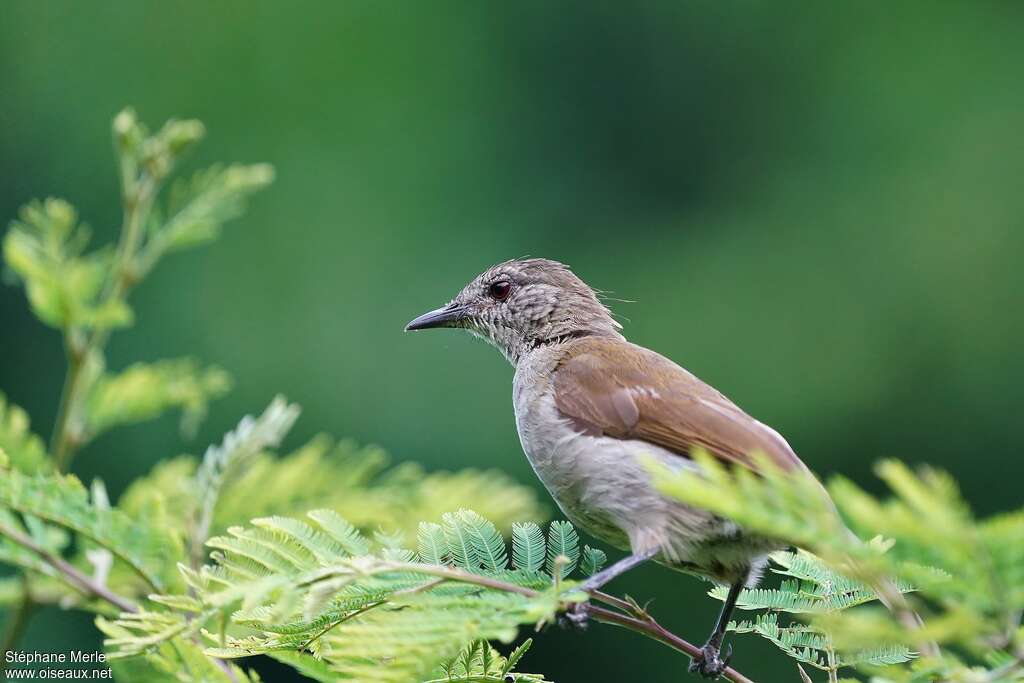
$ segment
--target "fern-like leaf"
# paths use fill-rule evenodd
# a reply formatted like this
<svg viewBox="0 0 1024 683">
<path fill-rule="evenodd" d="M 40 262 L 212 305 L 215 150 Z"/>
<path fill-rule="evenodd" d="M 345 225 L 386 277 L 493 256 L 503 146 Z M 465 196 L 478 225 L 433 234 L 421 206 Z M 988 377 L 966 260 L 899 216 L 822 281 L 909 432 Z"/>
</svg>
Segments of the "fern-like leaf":
<svg viewBox="0 0 1024 683">
<path fill-rule="evenodd" d="M 201 370 L 193 359 L 162 360 L 153 364 L 138 363 L 116 374 L 103 374 L 91 387 L 86 406 L 87 430 L 86 438 L 92 438 L 118 425 L 134 423 L 150 419 L 171 408 L 180 408 L 182 412 L 182 430 L 187 434 L 193 434 L 206 413 L 209 402 L 223 395 L 230 387 L 230 379 L 223 370 L 213 367 Z"/>
<path fill-rule="evenodd" d="M 193 594 L 154 597 L 157 608 L 103 623 L 112 658 L 140 656 L 170 642 L 199 636 L 211 643 L 206 654 L 227 659 L 264 653 L 289 662 L 317 680 L 421 681 L 442 675 L 458 681 L 542 680 L 540 676 L 510 672 L 525 650 L 519 649 L 508 662 L 482 641 L 511 641 L 521 625 L 551 619 L 561 603 L 550 576 L 532 570 L 507 568 L 508 551 L 492 523 L 474 512 L 463 510 L 445 515 L 441 525 L 423 524 L 419 541 L 421 565 L 407 552 L 393 559 L 396 548 L 384 548 L 376 554 L 352 555 L 352 527 L 325 510 L 309 514 L 308 521 L 279 517 L 258 519 L 249 527 L 235 527 L 209 541 L 213 563 L 196 571 L 182 564 L 181 571 Z M 554 549 L 535 548 L 530 552 L 551 557 L 578 555 L 575 531 L 565 522 L 553 526 Z M 444 558 L 452 558 L 469 572 L 533 589 L 536 593 L 505 591 L 462 578 L 467 575 L 442 567 Z M 207 625 L 230 613 L 230 624 L 218 633 Z"/>
<path fill-rule="evenodd" d="M 266 448 L 278 445 L 298 417 L 299 410 L 296 405 L 287 403 L 283 398 L 277 396 L 258 419 L 247 416 L 242 419 L 236 429 L 226 434 L 221 445 L 209 447 L 196 474 L 195 485 L 199 502 L 192 531 L 193 555 L 197 555 L 198 549 L 208 536 L 220 491 L 246 463 Z"/>
<path fill-rule="evenodd" d="M 449 548 L 450 556 L 454 564 L 465 569 L 474 569 L 480 566 L 481 560 L 476 547 L 459 513 L 445 513 L 442 517 L 442 524 L 447 544 Z"/>
<path fill-rule="evenodd" d="M 541 528 L 536 523 L 528 522 L 526 523 L 514 523 L 512 529 L 512 550 L 513 563 L 516 569 L 532 572 L 540 571 L 544 566 L 546 558 L 546 542 Z"/>
<path fill-rule="evenodd" d="M 521 681 L 525 682 L 546 683 L 544 677 L 538 674 L 515 673 L 514 669 L 518 662 L 530 647 L 532 640 L 528 639 L 509 655 L 507 659 L 485 640 L 476 640 L 469 644 L 452 660 L 441 665 L 435 673 L 435 677 L 423 683 L 505 683 Z"/>
<path fill-rule="evenodd" d="M 589 545 L 585 545 L 581 556 L 580 565 L 580 570 L 583 575 L 588 576 L 592 576 L 601 570 L 607 562 L 607 555 L 602 550 L 593 548 Z"/>
<path fill-rule="evenodd" d="M 469 538 L 484 569 L 491 572 L 497 572 L 506 568 L 508 564 L 505 542 L 493 523 L 470 510 L 460 510 L 458 514 L 462 523 L 465 527 Z"/>
<path fill-rule="evenodd" d="M 249 195 L 271 183 L 274 176 L 273 168 L 266 164 L 214 166 L 195 173 L 190 180 L 176 182 L 170 189 L 166 218 L 163 224 L 151 237 L 151 252 L 146 255 L 149 260 L 154 260 L 165 253 L 197 246 L 215 239 L 219 234 L 222 224 L 238 216 L 243 212 L 246 200 Z"/>
<path fill-rule="evenodd" d="M 116 509 L 104 509 L 93 504 L 85 487 L 73 475 L 48 474 L 31 476 L 12 470 L 0 477 L 0 508 L 7 508 L 75 532 L 111 552 L 115 558 L 123 562 L 153 590 L 161 591 L 167 587 L 167 564 L 182 554 L 182 539 L 162 528 L 150 526 L 145 519 L 133 519 Z"/>
<path fill-rule="evenodd" d="M 419 561 L 429 564 L 445 564 L 447 555 L 447 545 L 443 528 L 439 524 L 421 521 L 417 537 L 418 541 L 418 553 Z"/>
<path fill-rule="evenodd" d="M 566 521 L 554 521 L 549 525 L 547 554 L 545 568 L 550 575 L 555 573 L 556 560 L 560 557 L 566 558 L 565 564 L 561 567 L 560 578 L 566 578 L 574 570 L 579 559 L 579 541 L 577 533 L 571 524 Z"/>
</svg>

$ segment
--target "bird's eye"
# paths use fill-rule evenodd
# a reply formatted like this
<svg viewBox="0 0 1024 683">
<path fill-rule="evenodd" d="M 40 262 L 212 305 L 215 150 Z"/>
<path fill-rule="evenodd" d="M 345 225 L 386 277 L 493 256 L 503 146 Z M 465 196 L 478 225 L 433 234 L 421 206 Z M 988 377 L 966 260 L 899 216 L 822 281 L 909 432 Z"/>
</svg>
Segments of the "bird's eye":
<svg viewBox="0 0 1024 683">
<path fill-rule="evenodd" d="M 501 280 L 491 284 L 488 289 L 488 295 L 493 299 L 497 301 L 505 301 L 511 292 L 512 286 L 510 282 L 506 280 Z"/>
</svg>

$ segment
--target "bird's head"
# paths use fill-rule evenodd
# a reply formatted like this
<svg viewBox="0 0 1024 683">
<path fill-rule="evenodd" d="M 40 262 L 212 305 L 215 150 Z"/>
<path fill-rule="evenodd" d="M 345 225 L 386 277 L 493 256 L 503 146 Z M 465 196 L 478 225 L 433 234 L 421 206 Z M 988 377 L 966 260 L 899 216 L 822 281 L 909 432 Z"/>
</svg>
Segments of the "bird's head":
<svg viewBox="0 0 1024 683">
<path fill-rule="evenodd" d="M 445 327 L 465 329 L 493 344 L 514 364 L 526 353 L 543 345 L 587 335 L 604 335 L 619 336 L 620 326 L 593 290 L 562 263 L 545 259 L 521 259 L 504 262 L 487 269 L 466 285 L 447 305 L 417 317 L 406 326 L 406 331 Z"/>
</svg>

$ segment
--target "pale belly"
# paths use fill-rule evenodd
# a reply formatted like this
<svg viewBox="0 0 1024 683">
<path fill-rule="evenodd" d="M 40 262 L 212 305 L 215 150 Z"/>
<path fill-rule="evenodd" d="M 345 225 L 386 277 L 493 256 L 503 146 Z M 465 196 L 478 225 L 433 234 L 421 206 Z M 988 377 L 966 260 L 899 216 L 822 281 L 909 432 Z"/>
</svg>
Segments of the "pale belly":
<svg viewBox="0 0 1024 683">
<path fill-rule="evenodd" d="M 657 560 L 667 565 L 728 581 L 739 579 L 751 567 L 761 563 L 759 557 L 772 549 L 774 544 L 745 536 L 734 523 L 663 497 L 653 486 L 643 459 L 652 458 L 674 469 L 693 467 L 692 461 L 647 442 L 581 434 L 557 413 L 553 399 L 543 396 L 528 396 L 516 390 L 517 428 L 524 451 L 536 474 L 570 522 L 591 535 L 615 547 L 632 552 L 658 551 Z"/>
</svg>

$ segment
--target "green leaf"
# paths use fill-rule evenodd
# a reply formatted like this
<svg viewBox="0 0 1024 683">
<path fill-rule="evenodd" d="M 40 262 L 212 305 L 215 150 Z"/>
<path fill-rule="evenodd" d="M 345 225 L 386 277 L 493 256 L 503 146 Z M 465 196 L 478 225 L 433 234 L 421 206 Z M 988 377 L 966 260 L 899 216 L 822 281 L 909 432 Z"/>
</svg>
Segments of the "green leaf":
<svg viewBox="0 0 1024 683">
<path fill-rule="evenodd" d="M 0 451 L 6 453 L 7 463 L 0 463 L 0 468 L 13 467 L 27 473 L 37 472 L 49 468 L 46 449 L 41 439 L 30 431 L 29 419 L 25 411 L 13 404 L 7 402 L 5 396 L 0 391 Z"/>
<path fill-rule="evenodd" d="M 528 639 L 506 659 L 486 640 L 476 640 L 469 644 L 451 661 L 443 663 L 434 673 L 434 677 L 424 683 L 504 683 L 508 681 L 534 681 L 538 683 L 544 683 L 544 677 L 538 674 L 513 673 L 513 669 L 532 644 L 532 640 Z"/>
<path fill-rule="evenodd" d="M 390 458 L 378 447 L 359 447 L 349 441 L 334 442 L 322 434 L 287 456 L 277 457 L 265 452 L 254 456 L 226 488 L 219 499 L 216 515 L 218 528 L 244 523 L 256 515 L 302 515 L 309 509 L 330 508 L 364 532 L 382 527 L 414 537 L 422 520 L 437 520 L 457 506 L 473 509 L 505 532 L 515 520 L 544 518 L 544 514 L 533 489 L 515 482 L 499 471 L 464 470 L 457 472 L 425 472 L 417 465 L 407 462 L 388 468 Z"/>
<path fill-rule="evenodd" d="M 84 255 L 83 251 L 89 239 L 89 230 L 78 223 L 76 211 L 69 203 L 59 199 L 50 198 L 42 202 L 32 202 L 21 209 L 18 220 L 13 222 L 3 242 L 4 257 L 8 266 L 24 283 L 31 308 L 39 319 L 50 326 L 62 329 L 77 327 L 88 328 L 109 328 L 131 323 L 131 312 L 122 302 L 102 300 L 101 291 L 107 279 L 111 262 L 109 251 Z"/>
<path fill-rule="evenodd" d="M 225 663 L 223 668 L 204 653 L 201 647 L 186 639 L 177 639 L 159 646 L 141 656 L 128 659 L 112 659 L 109 664 L 117 681 L 144 681 L 148 683 L 259 683 L 260 679 L 255 672 L 249 672 L 232 663 Z M 105 620 L 98 623 L 106 635 L 114 637 L 118 631 Z"/>
<path fill-rule="evenodd" d="M 586 576 L 592 576 L 601 570 L 607 562 L 607 555 L 602 550 L 593 548 L 585 544 L 580 563 L 580 571 Z"/>
<path fill-rule="evenodd" d="M 331 510 L 338 522 L 370 533 L 380 526 L 418 538 L 420 520 L 439 519 L 454 500 L 481 505 L 497 528 L 508 529 L 517 517 L 538 518 L 544 516 L 532 489 L 515 483 L 498 471 L 426 472 L 406 464 L 386 470 L 387 457 L 376 447 L 358 448 L 348 441 L 337 444 L 321 435 L 289 455 L 280 458 L 264 449 L 244 455 L 244 465 L 232 466 L 230 474 L 217 490 L 210 531 L 215 534 L 257 516 L 292 516 L 304 514 L 306 510 Z M 196 525 L 196 459 L 184 455 L 157 465 L 149 475 L 135 481 L 122 496 L 120 506 L 132 514 L 148 513 L 161 516 L 161 525 L 186 533 Z M 366 541 L 356 532 L 355 540 L 363 550 L 350 549 L 355 555 L 368 553 Z"/>
<path fill-rule="evenodd" d="M 496 572 L 507 568 L 508 560 L 504 540 L 493 523 L 470 510 L 460 510 L 458 514 L 462 523 L 466 528 L 469 538 L 484 569 L 492 572 Z"/>
<path fill-rule="evenodd" d="M 540 571 L 544 565 L 546 557 L 546 542 L 542 531 L 537 524 L 530 522 L 526 523 L 515 523 L 512 527 L 513 563 L 516 569 L 532 572 Z"/>
<path fill-rule="evenodd" d="M 549 574 L 554 574 L 556 561 L 559 557 L 563 557 L 567 560 L 561 569 L 560 578 L 565 578 L 572 573 L 579 559 L 579 541 L 577 533 L 571 524 L 566 521 L 554 521 L 549 525 L 547 554 L 545 567 Z"/>
<path fill-rule="evenodd" d="M 215 366 L 201 370 L 194 359 L 161 360 L 153 364 L 137 363 L 117 374 L 104 374 L 92 385 L 87 401 L 87 427 L 89 436 L 96 436 L 116 426 L 152 419 L 170 408 L 181 408 L 183 431 L 192 434 L 206 413 L 208 403 L 226 393 L 231 383 L 228 374 Z"/>
<path fill-rule="evenodd" d="M 131 614 L 104 624 L 108 646 L 115 657 L 138 656 L 168 641 L 201 634 L 215 645 L 205 651 L 210 656 L 232 658 L 265 653 L 287 662 L 318 680 L 423 681 L 439 675 L 461 675 L 454 680 L 503 680 L 509 674 L 516 680 L 543 680 L 535 675 L 509 673 L 526 648 L 516 651 L 510 664 L 481 640 L 512 640 L 521 625 L 551 619 L 561 600 L 552 591 L 552 578 L 508 570 L 501 558 L 507 556 L 507 549 L 494 547 L 495 526 L 475 513 L 464 510 L 447 516 L 444 527 L 424 525 L 422 542 L 429 564 L 389 560 L 386 555 L 351 556 L 346 547 L 352 527 L 323 510 L 309 515 L 310 523 L 288 518 L 260 519 L 251 527 L 232 527 L 227 535 L 210 539 L 214 564 L 197 572 L 182 566 L 182 571 L 195 596 L 169 596 L 155 599 L 164 609 Z M 467 564 L 471 571 L 503 581 L 521 580 L 516 585 L 534 584 L 540 590 L 535 597 L 465 582 L 458 573 L 439 583 L 437 557 L 455 556 L 449 541 L 462 545 L 465 556 L 482 558 Z M 206 629 L 222 615 L 231 615 L 222 637 Z M 559 537 L 569 539 L 569 530 L 562 527 Z"/>
<path fill-rule="evenodd" d="M 445 564 L 447 555 L 447 545 L 443 528 L 439 524 L 428 522 L 421 522 L 417 536 L 417 549 L 419 561 L 428 564 Z"/>
<path fill-rule="evenodd" d="M 358 529 L 332 510 L 312 510 L 306 515 L 316 522 L 326 534 L 330 536 L 344 551 L 353 556 L 365 555 L 369 553 L 369 545 Z"/>
<path fill-rule="evenodd" d="M 196 173 L 187 181 L 181 180 L 174 184 L 170 191 L 163 224 L 155 229 L 151 237 L 151 250 L 146 257 L 151 264 L 163 254 L 204 244 L 217 238 L 224 223 L 241 215 L 245 209 L 245 202 L 250 195 L 270 184 L 274 177 L 273 168 L 267 164 L 214 166 Z"/>
<path fill-rule="evenodd" d="M 167 568 L 177 559 L 183 557 L 182 538 L 167 530 L 150 524 L 146 517 L 130 518 L 118 509 L 104 509 L 93 504 L 85 487 L 73 475 L 47 474 L 27 475 L 12 469 L 0 478 L 0 507 L 28 515 L 75 532 L 109 551 L 145 583 L 144 587 L 136 586 L 128 592 L 135 594 L 153 589 L 160 591 L 167 587 Z"/>
<path fill-rule="evenodd" d="M 472 570 L 478 568 L 481 563 L 481 558 L 466 526 L 458 513 L 445 513 L 442 517 L 442 524 L 446 540 L 449 547 L 451 560 L 456 565 L 465 569 Z"/>
<path fill-rule="evenodd" d="M 913 660 L 916 655 L 906 645 L 894 644 L 867 650 L 858 651 L 851 653 L 840 653 L 837 657 L 838 666 L 865 666 L 878 667 L 904 663 Z"/>
<path fill-rule="evenodd" d="M 275 398 L 262 414 L 257 418 L 246 415 L 234 430 L 226 434 L 221 444 L 209 446 L 195 475 L 195 518 L 191 533 L 194 553 L 210 533 L 214 513 L 222 488 L 230 484 L 240 471 L 266 448 L 277 446 L 292 427 L 300 411 L 297 405 L 288 403 L 280 396 Z"/>
</svg>

